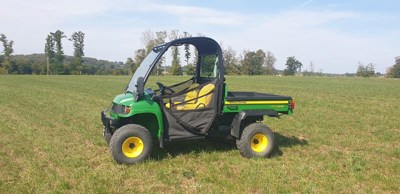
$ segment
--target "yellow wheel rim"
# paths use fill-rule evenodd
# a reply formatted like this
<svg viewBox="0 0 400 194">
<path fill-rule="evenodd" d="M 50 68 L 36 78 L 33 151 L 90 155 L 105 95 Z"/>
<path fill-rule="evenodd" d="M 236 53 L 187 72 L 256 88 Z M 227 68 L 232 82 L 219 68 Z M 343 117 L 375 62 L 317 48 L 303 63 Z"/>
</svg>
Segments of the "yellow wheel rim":
<svg viewBox="0 0 400 194">
<path fill-rule="evenodd" d="M 122 147 L 122 151 L 125 156 L 130 158 L 134 158 L 139 156 L 143 152 L 144 146 L 143 142 L 140 138 L 136 137 L 129 137 L 123 142 Z"/>
<path fill-rule="evenodd" d="M 268 146 L 268 141 L 267 137 L 264 134 L 258 133 L 254 135 L 251 140 L 251 147 L 253 151 L 257 152 L 261 152 L 265 151 Z"/>
</svg>

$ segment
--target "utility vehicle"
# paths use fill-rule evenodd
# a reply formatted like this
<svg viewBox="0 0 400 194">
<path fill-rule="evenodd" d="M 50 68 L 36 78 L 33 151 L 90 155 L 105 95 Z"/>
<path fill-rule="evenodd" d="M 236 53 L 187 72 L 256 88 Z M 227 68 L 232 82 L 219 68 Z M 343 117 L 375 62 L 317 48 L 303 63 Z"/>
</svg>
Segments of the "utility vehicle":
<svg viewBox="0 0 400 194">
<path fill-rule="evenodd" d="M 143 61 L 133 75 L 124 93 L 117 96 L 113 99 L 110 110 L 106 109 L 100 114 L 104 127 L 103 135 L 110 148 L 112 156 L 117 163 L 126 164 L 133 164 L 148 158 L 154 145 L 159 145 L 162 149 L 166 143 L 178 140 L 188 140 L 208 137 L 212 139 L 230 138 L 235 140 L 241 155 L 248 158 L 255 157 L 267 157 L 272 151 L 274 144 L 274 135 L 270 128 L 261 124 L 264 116 L 278 117 L 282 114 L 292 114 L 295 104 L 292 97 L 252 92 L 239 92 L 229 91 L 224 76 L 224 61 L 220 45 L 213 39 L 205 37 L 192 37 L 188 38 L 177 39 L 165 44 L 156 46 Z M 159 62 L 164 59 L 164 55 L 169 48 L 174 48 L 190 44 L 196 51 L 196 62 L 194 76 L 186 81 L 168 86 L 157 81 L 158 89 L 145 88 L 146 83 Z"/>
</svg>

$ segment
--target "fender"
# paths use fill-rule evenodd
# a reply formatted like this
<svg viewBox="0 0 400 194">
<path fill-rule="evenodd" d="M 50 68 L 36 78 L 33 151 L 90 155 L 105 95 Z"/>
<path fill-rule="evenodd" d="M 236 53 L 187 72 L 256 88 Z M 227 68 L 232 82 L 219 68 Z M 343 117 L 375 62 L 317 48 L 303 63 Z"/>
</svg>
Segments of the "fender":
<svg viewBox="0 0 400 194">
<path fill-rule="evenodd" d="M 115 97 L 113 101 L 113 107 L 114 105 L 122 107 L 120 111 L 116 113 L 111 111 L 110 113 L 110 117 L 118 122 L 122 121 L 125 119 L 129 119 L 136 116 L 146 115 L 150 115 L 150 116 L 155 118 L 154 122 L 159 126 L 156 128 L 148 128 L 153 137 L 160 138 L 164 131 L 162 112 L 160 107 L 158 103 L 153 100 L 150 95 L 146 93 L 142 96 L 141 95 L 141 100 L 136 101 L 134 94 L 130 93 L 125 93 Z M 130 107 L 129 113 L 126 114 L 122 112 L 125 106 Z M 135 124 L 140 124 L 143 126 L 140 122 L 146 122 L 147 118 L 141 118 L 139 123 L 135 122 Z M 129 123 L 123 123 L 126 124 L 131 124 Z"/>
<path fill-rule="evenodd" d="M 237 138 L 240 138 L 241 133 L 241 129 L 242 121 L 250 117 L 262 117 L 266 115 L 270 117 L 279 117 L 278 112 L 274 110 L 270 109 L 266 109 L 268 110 L 245 110 L 238 113 L 234 118 L 231 125 L 231 135 Z"/>
</svg>

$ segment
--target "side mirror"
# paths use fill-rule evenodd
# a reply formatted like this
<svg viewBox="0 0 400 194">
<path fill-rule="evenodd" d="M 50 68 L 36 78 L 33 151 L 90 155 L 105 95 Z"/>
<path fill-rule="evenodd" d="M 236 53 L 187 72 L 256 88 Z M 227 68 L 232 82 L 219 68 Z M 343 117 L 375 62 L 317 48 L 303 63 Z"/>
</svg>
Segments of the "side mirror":
<svg viewBox="0 0 400 194">
<path fill-rule="evenodd" d="M 139 98 L 140 97 L 144 95 L 144 79 L 143 77 L 139 77 L 137 80 L 137 82 L 135 86 L 136 86 L 136 95 L 135 100 L 137 101 Z"/>
</svg>

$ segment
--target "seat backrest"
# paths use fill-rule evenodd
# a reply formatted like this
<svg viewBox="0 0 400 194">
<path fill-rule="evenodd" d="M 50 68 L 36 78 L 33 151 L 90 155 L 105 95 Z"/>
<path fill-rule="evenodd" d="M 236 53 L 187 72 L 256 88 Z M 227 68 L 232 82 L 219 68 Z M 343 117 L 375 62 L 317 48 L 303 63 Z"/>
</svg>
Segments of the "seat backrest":
<svg viewBox="0 0 400 194">
<path fill-rule="evenodd" d="M 176 110 L 192 110 L 205 108 L 209 107 L 210 104 L 212 100 L 213 95 L 212 91 L 213 92 L 215 88 L 214 84 L 206 84 L 197 94 L 197 90 L 192 91 L 187 94 L 185 98 L 185 103 L 179 104 L 174 104 L 178 106 L 175 106 Z M 170 108 L 170 104 L 168 102 L 165 107 Z"/>
<path fill-rule="evenodd" d="M 204 108 L 209 106 L 213 96 L 213 94 L 212 92 L 215 88 L 214 84 L 207 84 L 201 89 L 198 95 L 199 98 L 196 103 L 196 107 L 199 108 Z"/>
<path fill-rule="evenodd" d="M 199 90 L 200 89 L 195 89 L 197 90 L 193 90 L 187 93 L 184 100 L 185 102 L 188 101 L 190 102 L 187 103 L 195 103 L 195 100 L 192 100 L 193 99 L 197 98 Z M 188 89 L 189 90 L 193 89 L 194 88 L 199 86 L 199 84 L 197 83 L 195 83 L 191 85 Z M 192 101 L 190 101 L 191 99 Z"/>
</svg>

